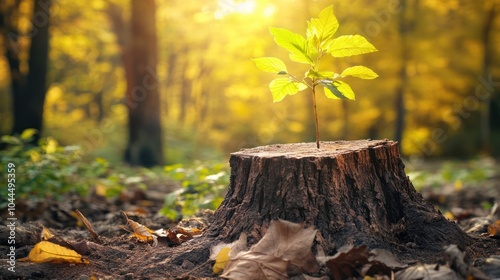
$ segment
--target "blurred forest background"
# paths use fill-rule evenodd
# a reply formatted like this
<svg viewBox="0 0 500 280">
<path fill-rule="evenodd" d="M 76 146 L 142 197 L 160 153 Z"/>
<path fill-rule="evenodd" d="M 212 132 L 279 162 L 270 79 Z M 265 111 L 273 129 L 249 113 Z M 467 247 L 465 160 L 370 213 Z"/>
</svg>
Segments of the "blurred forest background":
<svg viewBox="0 0 500 280">
<path fill-rule="evenodd" d="M 314 122 L 311 96 L 304 92 L 274 104 L 267 85 L 273 76 L 257 69 L 251 59 L 264 56 L 276 56 L 288 62 L 287 52 L 274 43 L 269 27 L 282 27 L 305 35 L 306 21 L 332 3 L 340 25 L 336 35 L 361 34 L 380 50 L 370 55 L 332 60 L 333 68 L 340 70 L 363 63 L 381 76 L 373 81 L 348 80 L 357 96 L 357 101 L 332 101 L 321 95 L 318 100 L 321 140 L 388 138 L 401 141 L 403 155 L 430 157 L 468 157 L 480 155 L 500 156 L 500 0 L 471 1 L 461 0 L 356 0 L 350 1 L 314 0 L 156 0 L 98 0 L 80 1 L 58 0 L 3 0 L 0 8 L 1 48 L 0 67 L 0 135 L 18 133 L 29 127 L 40 129 L 42 137 L 52 137 L 63 145 L 79 144 L 90 157 L 103 157 L 112 162 L 126 161 L 145 166 L 161 163 L 189 162 L 195 159 L 222 159 L 241 148 L 277 143 L 314 141 Z M 287 62 L 290 72 L 302 76 L 304 66 Z"/>
</svg>

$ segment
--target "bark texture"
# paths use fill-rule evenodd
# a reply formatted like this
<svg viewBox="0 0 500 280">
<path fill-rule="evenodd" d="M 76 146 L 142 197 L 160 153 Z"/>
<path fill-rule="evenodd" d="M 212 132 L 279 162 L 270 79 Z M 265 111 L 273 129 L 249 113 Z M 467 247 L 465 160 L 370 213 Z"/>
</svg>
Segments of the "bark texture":
<svg viewBox="0 0 500 280">
<path fill-rule="evenodd" d="M 149 167 L 163 164 L 162 131 L 160 113 L 160 94 L 156 70 L 157 64 L 157 43 L 155 14 L 156 10 L 155 0 L 131 0 L 131 36 L 124 62 L 127 81 L 127 89 L 125 103 L 128 110 L 128 142 L 125 154 L 125 161 L 131 164 Z"/>
<path fill-rule="evenodd" d="M 36 145 L 43 129 L 43 121 L 44 105 L 47 88 L 47 83 L 46 79 L 48 66 L 49 40 L 50 10 L 51 0 L 39 1 L 31 1 L 34 8 L 31 22 L 33 26 L 29 34 L 19 34 L 18 25 L 20 9 L 20 1 L 13 3 L 7 4 L 0 16 L 0 33 L 4 33 L 5 53 L 10 70 L 12 93 L 12 103 L 13 123 L 11 135 L 19 135 L 26 129 L 33 128 L 37 130 L 31 142 Z M 28 50 L 19 43 L 21 37 L 32 39 Z M 22 69 L 22 64 L 25 56 L 29 57 L 27 61 L 28 65 L 27 71 Z"/>
<path fill-rule="evenodd" d="M 452 243 L 467 245 L 470 241 L 468 236 L 455 224 L 447 220 L 417 193 L 404 171 L 404 164 L 400 158 L 398 144 L 388 140 L 360 140 L 354 141 L 321 142 L 321 149 L 316 149 L 315 143 L 306 143 L 266 146 L 243 150 L 230 155 L 231 177 L 229 189 L 225 199 L 215 214 L 215 220 L 207 231 L 209 236 L 228 241 L 237 239 L 242 231 L 248 233 L 251 243 L 258 241 L 271 220 L 281 219 L 313 226 L 319 230 L 316 240 L 327 254 L 331 254 L 342 245 L 349 243 L 356 245 L 365 244 L 371 247 L 386 248 L 401 252 L 408 252 L 414 250 L 440 251 L 443 245 Z"/>
</svg>

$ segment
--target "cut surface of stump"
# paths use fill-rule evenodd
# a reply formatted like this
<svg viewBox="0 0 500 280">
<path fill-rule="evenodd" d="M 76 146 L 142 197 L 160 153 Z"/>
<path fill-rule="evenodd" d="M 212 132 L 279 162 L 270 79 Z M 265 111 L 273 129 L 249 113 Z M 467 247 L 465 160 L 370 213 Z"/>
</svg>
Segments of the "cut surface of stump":
<svg viewBox="0 0 500 280">
<path fill-rule="evenodd" d="M 321 148 L 317 149 L 314 143 L 304 143 L 272 145 L 243 150 L 231 154 L 230 162 L 231 172 L 229 189 L 223 202 L 215 213 L 214 221 L 209 227 L 206 234 L 217 239 L 228 241 L 236 240 L 242 232 L 248 233 L 250 242 L 255 242 L 261 238 L 271 220 L 281 219 L 318 228 L 317 242 L 327 254 L 333 254 L 341 246 L 349 244 L 391 249 L 405 254 L 413 250 L 423 250 L 431 253 L 440 251 L 445 244 L 470 244 L 470 238 L 455 224 L 449 221 L 416 191 L 404 171 L 404 165 L 400 157 L 398 143 L 387 140 L 358 140 L 349 141 L 321 142 Z"/>
</svg>

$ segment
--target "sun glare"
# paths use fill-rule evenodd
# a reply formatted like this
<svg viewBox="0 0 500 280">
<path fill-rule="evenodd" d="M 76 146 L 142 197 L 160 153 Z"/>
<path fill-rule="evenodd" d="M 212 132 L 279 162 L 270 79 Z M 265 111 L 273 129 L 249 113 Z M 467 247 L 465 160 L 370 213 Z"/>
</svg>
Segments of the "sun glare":
<svg viewBox="0 0 500 280">
<path fill-rule="evenodd" d="M 268 17 L 270 17 L 274 15 L 275 11 L 275 7 L 272 4 L 268 5 L 268 6 L 264 8 L 263 12 L 263 16 Z"/>
<path fill-rule="evenodd" d="M 256 8 L 256 5 L 255 0 L 238 1 L 236 0 L 219 0 L 218 3 L 218 7 L 214 15 L 215 19 L 220 19 L 229 14 L 234 13 L 246 14 L 250 14 L 254 12 Z"/>
</svg>

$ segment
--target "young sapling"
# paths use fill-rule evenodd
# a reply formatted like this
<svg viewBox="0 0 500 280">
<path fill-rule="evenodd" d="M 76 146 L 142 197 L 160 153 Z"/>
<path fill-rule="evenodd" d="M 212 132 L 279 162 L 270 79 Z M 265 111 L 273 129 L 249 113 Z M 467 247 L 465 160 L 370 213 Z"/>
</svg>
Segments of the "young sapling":
<svg viewBox="0 0 500 280">
<path fill-rule="evenodd" d="M 290 74 L 284 62 L 278 58 L 272 57 L 264 57 L 253 59 L 259 69 L 276 74 L 281 77 L 276 78 L 270 82 L 269 86 L 274 102 L 282 101 L 287 95 L 292 95 L 307 89 L 311 90 L 313 100 L 316 135 L 316 147 L 320 149 L 319 136 L 319 128 L 316 105 L 316 86 L 323 86 L 326 97 L 333 99 L 355 99 L 355 95 L 351 87 L 340 79 L 349 76 L 365 79 L 373 79 L 379 76 L 374 71 L 367 67 L 359 65 L 346 68 L 340 74 L 328 69 L 321 69 L 320 64 L 327 55 L 337 58 L 364 54 L 377 51 L 378 50 L 361 35 L 343 35 L 336 38 L 333 37 L 339 26 L 338 21 L 334 15 L 333 6 L 329 6 L 320 12 L 319 17 L 310 19 L 307 23 L 306 38 L 284 28 L 270 28 L 270 32 L 274 35 L 274 39 L 277 44 L 290 52 L 289 56 L 292 61 L 310 65 L 302 78 Z"/>
</svg>

